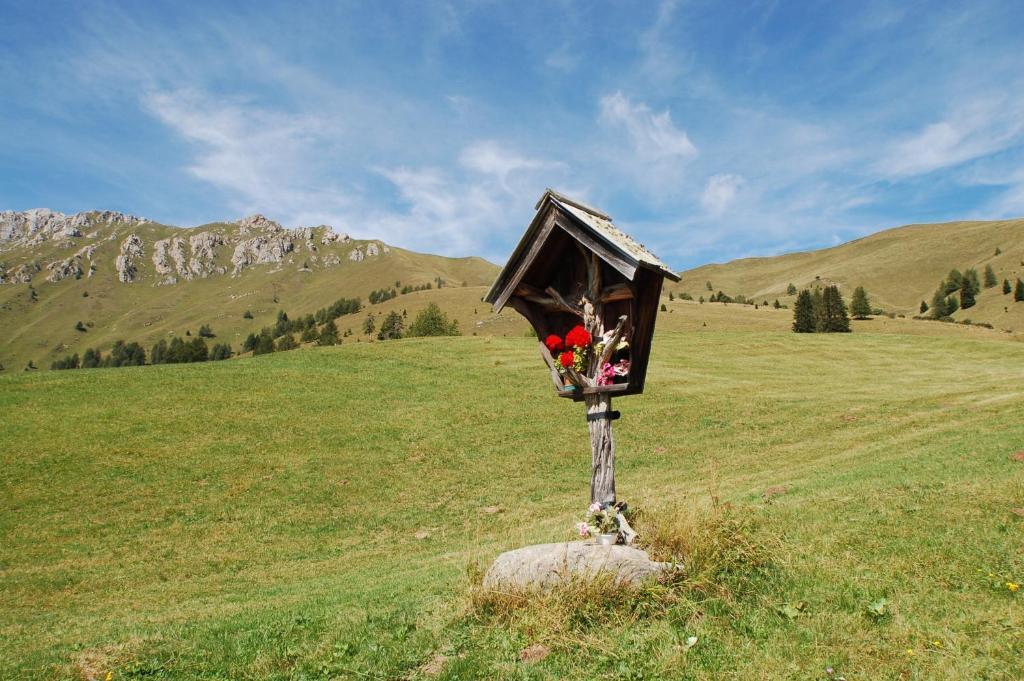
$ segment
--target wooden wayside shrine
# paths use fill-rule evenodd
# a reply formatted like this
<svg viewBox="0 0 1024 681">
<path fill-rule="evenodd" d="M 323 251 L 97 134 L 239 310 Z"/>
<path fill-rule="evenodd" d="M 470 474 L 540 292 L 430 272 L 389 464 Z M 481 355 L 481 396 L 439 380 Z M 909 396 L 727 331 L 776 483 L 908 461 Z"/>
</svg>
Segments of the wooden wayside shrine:
<svg viewBox="0 0 1024 681">
<path fill-rule="evenodd" d="M 619 415 L 611 410 L 611 396 L 639 394 L 643 392 L 654 328 L 664 278 L 677 282 L 680 278 L 650 251 L 613 225 L 611 217 L 591 207 L 548 189 L 536 204 L 536 215 L 484 300 L 499 311 L 509 304 L 526 318 L 538 335 L 541 352 L 559 396 L 585 402 L 593 456 L 591 502 L 615 504 L 614 449 L 611 421 Z M 551 335 L 563 338 L 576 325 L 582 325 L 594 340 L 581 366 L 562 366 L 544 341 Z"/>
</svg>

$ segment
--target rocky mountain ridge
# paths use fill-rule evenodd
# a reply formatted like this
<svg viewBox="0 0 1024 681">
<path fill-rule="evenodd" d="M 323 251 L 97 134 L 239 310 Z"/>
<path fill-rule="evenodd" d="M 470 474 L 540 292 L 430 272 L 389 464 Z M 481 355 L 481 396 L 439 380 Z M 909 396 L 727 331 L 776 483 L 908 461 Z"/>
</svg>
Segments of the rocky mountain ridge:
<svg viewBox="0 0 1024 681">
<path fill-rule="evenodd" d="M 330 225 L 289 229 L 262 215 L 256 214 L 228 223 L 215 223 L 189 228 L 168 227 L 137 216 L 111 211 L 91 211 L 69 215 L 43 208 L 24 211 L 0 211 L 0 284 L 30 283 L 39 278 L 54 283 L 70 278 L 92 277 L 105 266 L 111 269 L 120 284 L 130 284 L 149 279 L 157 287 L 227 274 L 238 276 L 247 269 L 259 266 L 282 267 L 300 262 L 298 272 L 336 267 L 344 259 L 357 262 L 389 253 L 391 247 L 379 241 L 356 243 L 346 234 L 336 232 Z M 103 258 L 106 242 L 114 242 L 115 249 Z"/>
</svg>

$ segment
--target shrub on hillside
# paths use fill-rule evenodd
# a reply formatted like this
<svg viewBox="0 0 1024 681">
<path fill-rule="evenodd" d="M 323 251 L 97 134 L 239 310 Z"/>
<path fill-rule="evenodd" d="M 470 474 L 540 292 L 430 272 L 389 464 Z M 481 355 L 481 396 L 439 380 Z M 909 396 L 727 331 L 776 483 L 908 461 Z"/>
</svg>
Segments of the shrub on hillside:
<svg viewBox="0 0 1024 681">
<path fill-rule="evenodd" d="M 438 305 L 432 302 L 418 314 L 408 330 L 408 336 L 414 337 L 437 336 L 460 336 L 457 320 L 449 320 L 447 314 L 441 311 Z"/>
</svg>

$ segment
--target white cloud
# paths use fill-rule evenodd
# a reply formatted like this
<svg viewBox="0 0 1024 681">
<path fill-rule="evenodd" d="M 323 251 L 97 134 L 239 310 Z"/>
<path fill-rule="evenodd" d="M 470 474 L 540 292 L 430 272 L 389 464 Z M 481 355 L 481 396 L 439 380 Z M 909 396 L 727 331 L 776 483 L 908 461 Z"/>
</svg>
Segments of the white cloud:
<svg viewBox="0 0 1024 681">
<path fill-rule="evenodd" d="M 677 128 L 671 119 L 671 114 L 667 109 L 661 113 L 655 113 L 644 103 L 635 104 L 620 91 L 602 98 L 600 102 L 601 118 L 607 123 L 624 126 L 629 135 L 636 153 L 648 160 L 655 162 L 670 160 L 677 161 L 687 161 L 696 157 L 699 153 L 685 131 Z"/>
<path fill-rule="evenodd" d="M 891 176 L 900 177 L 918 175 L 953 166 L 998 152 L 1020 142 L 1024 127 L 1024 98 L 1008 96 L 991 99 L 982 99 L 963 106 L 954 111 L 947 119 L 929 124 L 919 131 L 896 141 L 890 153 L 886 154 L 879 165 L 879 170 Z"/>
<path fill-rule="evenodd" d="M 709 178 L 700 199 L 702 207 L 713 216 L 719 216 L 733 203 L 740 189 L 744 183 L 744 179 L 741 175 L 729 174 L 717 174 Z"/>
</svg>

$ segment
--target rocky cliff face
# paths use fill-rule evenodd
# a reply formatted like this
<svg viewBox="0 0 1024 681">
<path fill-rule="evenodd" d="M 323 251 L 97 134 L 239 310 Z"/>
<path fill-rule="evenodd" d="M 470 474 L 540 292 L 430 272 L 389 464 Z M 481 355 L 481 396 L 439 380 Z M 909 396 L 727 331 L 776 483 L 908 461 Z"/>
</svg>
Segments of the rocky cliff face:
<svg viewBox="0 0 1024 681">
<path fill-rule="evenodd" d="M 112 211 L 95 211 L 78 213 L 70 216 L 44 208 L 25 211 L 0 211 L 0 245 L 35 245 L 47 240 L 81 236 L 84 229 L 96 224 L 107 224 L 132 226 L 146 222 L 145 218 Z"/>
<path fill-rule="evenodd" d="M 0 283 L 29 283 L 38 272 L 45 272 L 45 281 L 56 282 L 71 278 L 90 277 L 99 270 L 93 256 L 101 248 L 100 260 L 106 262 L 121 283 L 147 282 L 146 254 L 153 266 L 152 285 L 163 286 L 225 274 L 230 267 L 232 276 L 239 276 L 248 268 L 267 265 L 280 267 L 290 263 L 305 271 L 339 266 L 344 258 L 357 262 L 389 253 L 389 246 L 379 242 L 370 242 L 354 248 L 341 248 L 353 241 L 348 235 L 337 233 L 328 225 L 287 229 L 276 222 L 258 214 L 202 231 L 164 227 L 135 216 L 109 211 L 91 211 L 68 216 L 45 208 L 22 212 L 0 211 Z M 54 252 L 69 251 L 56 257 Z"/>
<path fill-rule="evenodd" d="M 137 276 L 137 263 L 143 256 L 144 252 L 142 239 L 135 234 L 132 234 L 122 242 L 120 249 L 120 255 L 116 258 L 115 265 L 119 281 L 123 283 L 130 283 L 136 280 Z"/>
</svg>

